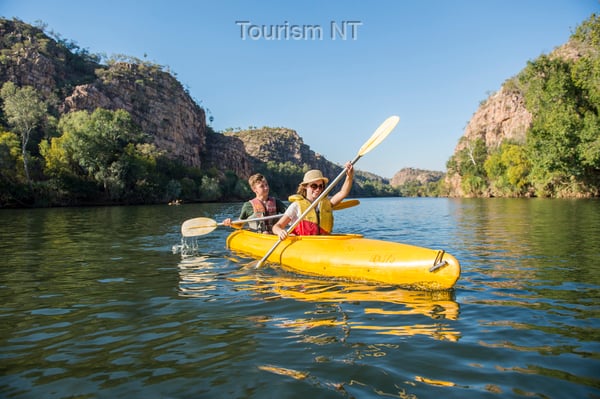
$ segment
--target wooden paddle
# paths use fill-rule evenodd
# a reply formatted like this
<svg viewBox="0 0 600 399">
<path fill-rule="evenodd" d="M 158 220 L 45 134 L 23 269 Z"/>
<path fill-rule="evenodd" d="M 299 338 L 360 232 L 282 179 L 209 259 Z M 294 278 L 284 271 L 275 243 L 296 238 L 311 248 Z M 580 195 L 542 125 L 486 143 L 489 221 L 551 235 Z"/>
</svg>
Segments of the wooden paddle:
<svg viewBox="0 0 600 399">
<path fill-rule="evenodd" d="M 384 121 L 367 141 L 363 145 L 359 150 L 358 153 L 351 163 L 353 165 L 364 155 L 381 143 L 395 127 L 399 121 L 399 116 L 391 116 Z M 310 211 L 316 207 L 319 202 L 323 199 L 344 176 L 346 172 L 345 168 L 312 203 L 287 230 L 288 235 L 295 228 Z M 282 241 L 283 240 L 279 239 L 273 246 L 257 264 L 255 267 L 257 268 L 261 267 L 268 258 Z"/>
<path fill-rule="evenodd" d="M 223 223 L 219 223 L 212 219 L 205 217 L 199 217 L 197 218 L 189 219 L 184 222 L 181 227 L 181 232 L 184 237 L 191 237 L 205 235 L 211 232 L 220 226 L 224 225 Z M 231 221 L 231 226 L 234 228 L 239 228 L 244 223 L 260 221 L 280 218 L 283 214 L 273 215 L 259 218 L 239 219 L 240 220 Z M 341 202 L 332 208 L 335 210 L 341 210 L 356 206 L 360 203 L 358 199 L 349 199 Z"/>
</svg>

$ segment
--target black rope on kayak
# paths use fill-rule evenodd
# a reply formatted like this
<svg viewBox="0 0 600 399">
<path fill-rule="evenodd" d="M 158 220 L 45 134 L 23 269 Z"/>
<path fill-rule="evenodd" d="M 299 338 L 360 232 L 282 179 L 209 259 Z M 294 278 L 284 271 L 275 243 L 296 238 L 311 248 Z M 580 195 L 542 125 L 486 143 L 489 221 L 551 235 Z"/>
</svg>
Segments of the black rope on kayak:
<svg viewBox="0 0 600 399">
<path fill-rule="evenodd" d="M 433 272 L 444 266 L 448 264 L 448 262 L 442 259 L 445 253 L 445 251 L 443 250 L 439 250 L 437 254 L 433 265 L 428 271 Z"/>
</svg>

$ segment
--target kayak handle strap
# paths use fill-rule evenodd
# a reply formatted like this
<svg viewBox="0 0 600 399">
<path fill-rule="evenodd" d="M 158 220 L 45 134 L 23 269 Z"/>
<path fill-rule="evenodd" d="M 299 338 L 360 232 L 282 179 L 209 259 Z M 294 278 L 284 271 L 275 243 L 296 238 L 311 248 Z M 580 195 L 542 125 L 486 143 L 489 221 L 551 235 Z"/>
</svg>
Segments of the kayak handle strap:
<svg viewBox="0 0 600 399">
<path fill-rule="evenodd" d="M 429 270 L 430 272 L 434 272 L 439 269 L 448 264 L 448 262 L 442 259 L 444 255 L 445 251 L 443 250 L 438 251 L 438 252 L 433 265 Z"/>
</svg>

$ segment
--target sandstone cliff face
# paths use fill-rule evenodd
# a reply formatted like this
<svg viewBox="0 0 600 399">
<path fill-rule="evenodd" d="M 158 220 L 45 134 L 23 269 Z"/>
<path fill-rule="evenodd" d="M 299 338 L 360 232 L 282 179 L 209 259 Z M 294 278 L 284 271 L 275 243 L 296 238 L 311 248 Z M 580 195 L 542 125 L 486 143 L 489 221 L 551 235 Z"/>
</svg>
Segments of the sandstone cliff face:
<svg viewBox="0 0 600 399">
<path fill-rule="evenodd" d="M 92 83 L 76 86 L 71 95 L 65 98 L 60 109 L 62 113 L 83 110 L 92 111 L 99 107 L 112 110 L 123 109 L 129 112 L 134 120 L 144 132 L 152 135 L 156 146 L 174 158 L 181 160 L 184 164 L 195 167 L 202 167 L 200 152 L 206 143 L 206 127 L 204 110 L 198 106 L 171 75 L 156 68 L 138 64 L 120 62 L 112 65 L 107 69 L 98 71 L 99 78 Z"/>
<path fill-rule="evenodd" d="M 66 91 L 70 91 L 72 80 L 85 81 L 91 79 L 96 64 L 82 58 L 76 59 L 70 51 L 45 35 L 41 30 L 15 20 L 0 19 L 0 51 L 2 58 L 0 64 L 0 82 L 11 81 L 19 86 L 29 85 L 35 87 L 46 99 L 50 100 L 51 104 L 55 105 L 54 93 L 59 92 L 59 96 Z"/>
<path fill-rule="evenodd" d="M 455 148 L 454 155 L 465 148 L 468 142 L 472 142 L 478 138 L 484 141 L 488 151 L 495 150 L 504 140 L 511 140 L 518 143 L 524 143 L 526 139 L 526 134 L 532 123 L 532 115 L 525 107 L 525 103 L 522 93 L 516 90 L 511 90 L 507 88 L 512 86 L 509 81 L 502 86 L 500 90 L 489 97 L 474 114 L 467 126 L 461 139 Z M 583 56 L 588 52 L 596 50 L 577 40 L 569 40 L 568 42 L 556 48 L 547 55 L 551 58 L 558 58 L 573 62 Z M 445 181 L 450 196 L 463 197 L 464 193 L 461 189 L 461 177 L 457 174 L 447 174 Z"/>
<path fill-rule="evenodd" d="M 419 169 L 411 168 L 403 168 L 394 175 L 390 181 L 390 185 L 394 187 L 398 187 L 410 182 L 417 182 L 422 185 L 425 185 L 430 182 L 435 182 L 440 180 L 444 176 L 444 172 L 435 171 L 431 171 Z"/>
<path fill-rule="evenodd" d="M 188 166 L 203 167 L 201 154 L 206 144 L 206 126 L 204 110 L 198 106 L 175 78 L 158 66 L 144 63 L 116 62 L 107 67 L 94 62 L 94 57 L 71 53 L 65 44 L 61 44 L 45 35 L 41 30 L 19 21 L 0 19 L 0 51 L 3 59 L 0 65 L 0 76 L 2 82 L 11 81 L 20 86 L 31 85 L 46 98 L 60 114 L 81 110 L 92 111 L 99 107 L 111 110 L 124 109 L 130 113 L 134 122 L 138 124 L 144 132 L 152 136 L 157 148 L 164 151 L 167 156 L 178 159 Z"/>
<path fill-rule="evenodd" d="M 17 20 L 0 19 L 0 82 L 11 81 L 19 85 L 31 85 L 48 100 L 59 115 L 80 110 L 92 111 L 99 107 L 111 110 L 123 109 L 129 112 L 134 122 L 138 124 L 145 133 L 153 137 L 154 144 L 168 156 L 182 161 L 185 165 L 205 169 L 214 168 L 221 172 L 232 171 L 242 178 L 250 177 L 260 163 L 269 161 L 286 162 L 318 169 L 331 176 L 340 172 L 341 168 L 311 151 L 294 130 L 264 128 L 224 134 L 213 133 L 206 125 L 205 111 L 196 104 L 179 82 L 159 66 L 143 62 L 114 62 L 107 66 L 96 63 L 94 57 L 84 54 L 73 54 L 65 43 L 59 43 L 45 35 L 41 30 Z"/>
<path fill-rule="evenodd" d="M 241 178 L 246 179 L 255 172 L 254 160 L 245 150 L 244 144 L 240 139 L 233 137 L 229 137 L 218 133 L 214 133 L 209 131 L 206 138 L 206 146 L 201 153 L 205 168 L 214 168 L 219 171 L 224 172 L 228 170 L 232 171 Z"/>
<path fill-rule="evenodd" d="M 252 158 L 254 162 L 269 162 L 284 163 L 289 162 L 295 165 L 304 165 L 310 169 L 321 169 L 326 176 L 335 176 L 341 172 L 341 167 L 325 159 L 325 158 L 311 150 L 303 141 L 296 131 L 285 128 L 273 128 L 265 127 L 261 129 L 252 129 L 225 133 L 224 135 L 229 138 L 239 140 L 242 144 L 246 153 Z"/>
<path fill-rule="evenodd" d="M 465 130 L 464 137 L 470 141 L 476 140 L 478 138 L 482 139 L 489 150 L 496 148 L 505 140 L 512 140 L 519 143 L 524 143 L 527 130 L 530 126 L 532 121 L 532 115 L 525 107 L 524 99 L 520 93 L 506 90 L 503 86 L 500 90 L 489 97 L 480 107 L 475 113 L 469 122 Z M 455 152 L 465 147 L 464 140 L 456 146 Z"/>
<path fill-rule="evenodd" d="M 525 107 L 524 99 L 521 93 L 508 90 L 503 86 L 500 90 L 489 97 L 473 115 L 466 128 L 463 137 L 456 146 L 454 152 L 455 154 L 466 147 L 468 143 L 473 142 L 477 139 L 481 139 L 489 150 L 497 149 L 504 140 L 510 140 L 520 143 L 524 143 L 527 131 L 532 124 L 532 115 Z M 464 196 L 461 187 L 461 177 L 457 174 L 448 174 L 444 180 L 449 191 L 449 196 L 456 197 Z"/>
</svg>

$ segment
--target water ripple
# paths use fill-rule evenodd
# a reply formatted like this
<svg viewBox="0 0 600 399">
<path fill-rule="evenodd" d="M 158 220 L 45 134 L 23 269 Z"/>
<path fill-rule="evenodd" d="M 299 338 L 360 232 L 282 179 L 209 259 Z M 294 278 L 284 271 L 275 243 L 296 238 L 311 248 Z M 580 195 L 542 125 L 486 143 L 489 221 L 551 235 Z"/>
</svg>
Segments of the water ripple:
<svg viewBox="0 0 600 399">
<path fill-rule="evenodd" d="M 200 216 L 222 219 L 239 212 L 239 204 L 203 204 L 174 207 L 126 207 L 0 211 L 4 226 L 0 234 L 0 304 L 0 361 L 0 396 L 8 398 L 134 397 L 207 398 L 220 396 L 237 398 L 298 397 L 422 398 L 509 397 L 600 397 L 600 265 L 597 254 L 600 249 L 600 201 L 396 199 L 361 199 L 361 206 L 336 213 L 336 230 L 362 233 L 366 236 L 447 250 L 460 260 L 464 271 L 454 290 L 442 292 L 417 292 L 393 287 L 324 280 L 287 273 L 275 267 L 257 270 L 248 266 L 255 260 L 229 254 L 224 245 L 229 229 L 220 228 L 187 244 L 189 252 L 184 254 L 179 229 L 183 220 Z"/>
</svg>

